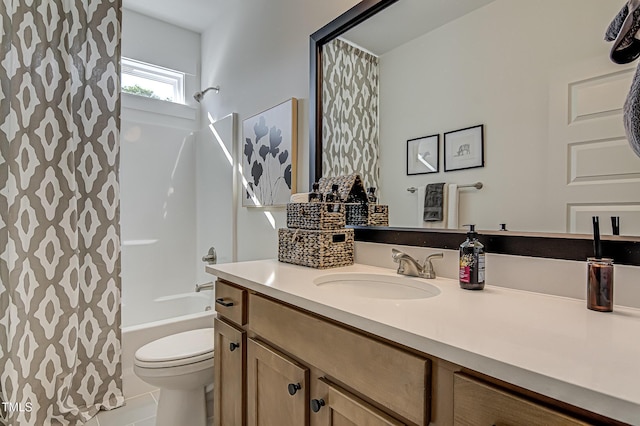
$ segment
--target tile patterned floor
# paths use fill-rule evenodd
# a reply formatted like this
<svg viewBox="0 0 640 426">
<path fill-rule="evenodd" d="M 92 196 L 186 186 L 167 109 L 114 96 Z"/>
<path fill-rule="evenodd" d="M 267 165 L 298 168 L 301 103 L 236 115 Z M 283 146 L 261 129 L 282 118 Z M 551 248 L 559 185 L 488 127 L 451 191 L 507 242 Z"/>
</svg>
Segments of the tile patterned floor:
<svg viewBox="0 0 640 426">
<path fill-rule="evenodd" d="M 102 411 L 87 424 L 87 426 L 155 426 L 155 417 L 157 406 L 157 399 L 159 391 L 143 394 L 125 400 L 125 406 L 111 411 Z"/>
<path fill-rule="evenodd" d="M 87 426 L 156 426 L 156 416 L 157 402 L 159 398 L 159 390 L 125 399 L 125 406 L 109 411 L 102 411 L 85 425 Z M 209 418 L 207 424 L 209 426 L 213 425 L 213 419 Z"/>
</svg>

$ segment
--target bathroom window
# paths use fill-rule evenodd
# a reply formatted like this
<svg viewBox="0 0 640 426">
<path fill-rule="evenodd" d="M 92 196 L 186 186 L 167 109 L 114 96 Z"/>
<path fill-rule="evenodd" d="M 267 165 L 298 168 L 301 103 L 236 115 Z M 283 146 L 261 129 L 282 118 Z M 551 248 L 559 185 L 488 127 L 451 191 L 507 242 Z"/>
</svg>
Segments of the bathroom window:
<svg viewBox="0 0 640 426">
<path fill-rule="evenodd" d="M 184 104 L 185 103 L 184 90 L 184 84 L 185 74 L 180 72 L 161 67 L 127 58 L 122 57 L 121 70 L 121 82 L 122 92 L 155 99 Z"/>
</svg>

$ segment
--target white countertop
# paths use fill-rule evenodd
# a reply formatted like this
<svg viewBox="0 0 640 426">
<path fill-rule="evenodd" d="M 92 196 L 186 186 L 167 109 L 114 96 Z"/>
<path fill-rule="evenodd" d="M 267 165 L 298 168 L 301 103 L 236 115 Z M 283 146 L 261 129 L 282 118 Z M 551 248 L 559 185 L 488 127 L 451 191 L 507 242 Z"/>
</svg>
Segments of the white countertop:
<svg viewBox="0 0 640 426">
<path fill-rule="evenodd" d="M 411 279 L 430 283 L 440 289 L 440 294 L 431 298 L 412 300 L 390 300 L 347 295 L 336 287 L 330 289 L 316 286 L 312 281 L 322 275 L 351 272 L 372 273 L 396 276 L 395 270 L 362 265 L 320 270 L 282 263 L 275 260 L 264 260 L 207 266 L 207 272 L 250 289 L 440 358 L 585 409 L 631 424 L 640 424 L 640 310 L 616 306 L 613 313 L 600 313 L 586 309 L 586 301 L 487 285 L 483 291 L 469 291 L 460 289 L 457 281 L 443 278 L 432 280 Z"/>
</svg>

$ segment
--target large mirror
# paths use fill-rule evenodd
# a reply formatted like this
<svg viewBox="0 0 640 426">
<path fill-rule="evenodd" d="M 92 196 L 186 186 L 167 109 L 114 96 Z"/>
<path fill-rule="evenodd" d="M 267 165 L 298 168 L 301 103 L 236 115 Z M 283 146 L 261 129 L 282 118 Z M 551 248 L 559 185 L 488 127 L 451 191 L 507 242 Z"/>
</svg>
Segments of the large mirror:
<svg viewBox="0 0 640 426">
<path fill-rule="evenodd" d="M 497 230 L 502 222 L 510 231 L 556 233 L 591 233 L 591 216 L 599 215 L 603 224 L 602 234 L 612 234 L 608 216 L 619 216 L 621 235 L 640 236 L 640 160 L 627 144 L 622 121 L 622 110 L 637 64 L 617 65 L 608 60 L 611 44 L 604 41 L 605 30 L 624 4 L 625 0 L 376 0 L 368 0 L 312 37 L 312 89 L 316 89 L 316 102 L 312 102 L 312 179 L 352 170 L 369 176 L 369 182 L 378 188 L 379 201 L 390 206 L 390 226 L 416 228 L 439 226 L 423 220 L 424 192 L 419 189 L 431 183 L 458 184 L 458 227 L 473 222 L 482 230 Z M 483 125 L 483 167 L 458 168 L 451 158 L 459 148 L 450 132 L 479 125 Z M 416 150 L 439 158 L 420 174 L 408 174 L 408 163 L 415 160 Z M 339 49 L 354 50 L 368 61 L 364 65 L 339 56 Z M 351 92 L 336 87 L 349 77 L 362 86 Z M 435 135 L 422 151 L 407 141 Z M 350 145 L 363 136 L 369 146 L 355 148 Z M 461 186 L 482 182 L 482 189 Z M 445 171 L 444 154 L 450 155 L 446 168 L 454 170 Z"/>
</svg>

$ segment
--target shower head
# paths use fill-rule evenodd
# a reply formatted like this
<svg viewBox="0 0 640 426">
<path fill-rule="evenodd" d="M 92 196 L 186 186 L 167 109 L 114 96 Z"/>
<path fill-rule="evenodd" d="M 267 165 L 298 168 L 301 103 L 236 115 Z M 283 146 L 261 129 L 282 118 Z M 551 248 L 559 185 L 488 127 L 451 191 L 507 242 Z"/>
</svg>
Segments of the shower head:
<svg viewBox="0 0 640 426">
<path fill-rule="evenodd" d="M 209 87 L 202 91 L 196 92 L 193 96 L 196 101 L 200 103 L 203 98 L 205 93 L 211 90 L 213 90 L 217 93 L 219 93 L 219 86 L 214 86 L 216 87 Z"/>
</svg>

